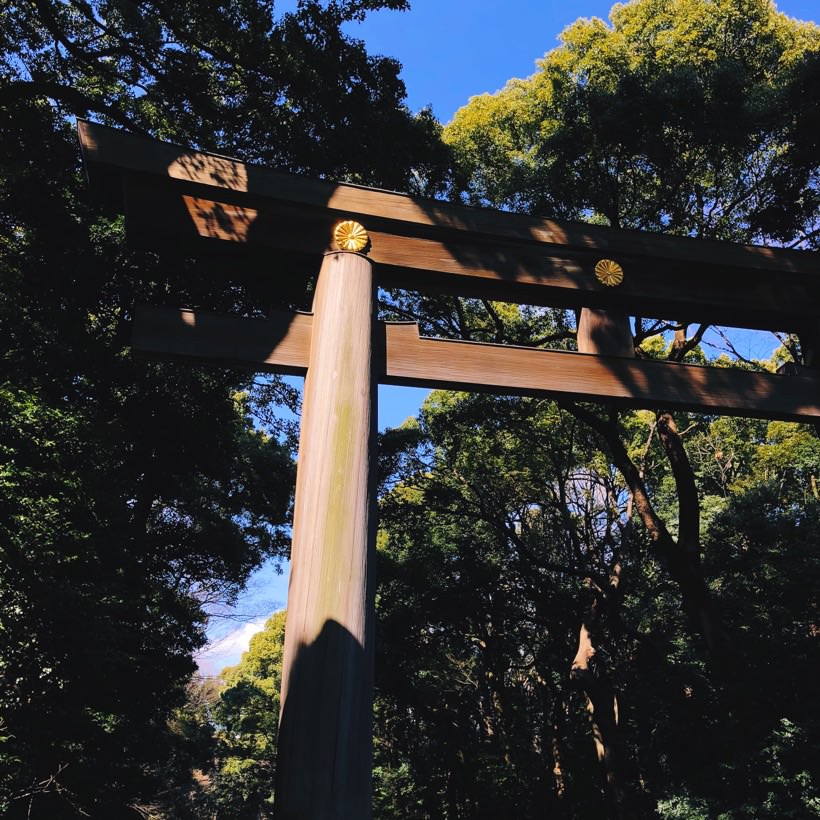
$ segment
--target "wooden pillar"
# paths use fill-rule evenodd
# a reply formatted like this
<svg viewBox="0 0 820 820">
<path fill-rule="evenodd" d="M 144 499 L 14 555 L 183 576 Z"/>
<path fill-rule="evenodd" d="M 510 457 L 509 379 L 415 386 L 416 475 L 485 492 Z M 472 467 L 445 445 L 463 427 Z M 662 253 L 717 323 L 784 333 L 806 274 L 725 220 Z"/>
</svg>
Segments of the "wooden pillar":
<svg viewBox="0 0 820 820">
<path fill-rule="evenodd" d="M 370 260 L 356 253 L 338 252 L 325 255 L 313 303 L 314 316 L 309 366 L 304 389 L 294 517 L 291 568 L 282 683 L 275 810 L 276 820 L 367 820 L 371 815 L 374 590 L 372 580 L 375 543 L 375 453 L 376 381 L 373 368 L 374 280 Z"/>
<path fill-rule="evenodd" d="M 820 320 L 817 320 L 813 323 L 809 323 L 799 335 L 799 339 L 803 354 L 803 361 L 805 366 L 814 370 L 820 370 Z M 820 419 L 813 422 L 817 435 L 820 436 Z"/>
<path fill-rule="evenodd" d="M 805 366 L 820 369 L 820 319 L 812 324 L 807 324 L 798 335 L 803 354 L 803 362 Z"/>
<path fill-rule="evenodd" d="M 615 311 L 584 308 L 579 313 L 577 333 L 578 352 L 634 358 L 634 344 L 628 315 Z"/>
</svg>

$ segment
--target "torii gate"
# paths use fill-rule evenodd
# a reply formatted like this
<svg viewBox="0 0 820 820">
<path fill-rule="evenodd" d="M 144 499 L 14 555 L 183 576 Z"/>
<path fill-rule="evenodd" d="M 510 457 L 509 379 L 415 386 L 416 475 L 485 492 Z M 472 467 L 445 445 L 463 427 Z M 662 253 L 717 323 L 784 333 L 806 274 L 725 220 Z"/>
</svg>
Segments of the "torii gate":
<svg viewBox="0 0 820 820">
<path fill-rule="evenodd" d="M 654 406 L 786 420 L 820 420 L 820 278 L 816 254 L 655 235 L 464 207 L 356 186 L 294 176 L 79 121 L 79 135 L 91 183 L 117 209 L 125 211 L 129 239 L 152 248 L 170 243 L 194 254 L 225 253 L 240 261 L 276 250 L 293 270 L 319 272 L 311 314 L 278 311 L 263 320 L 141 305 L 135 310 L 133 348 L 145 354 L 306 376 L 299 452 L 281 703 L 275 812 L 279 820 L 367 820 L 371 815 L 375 502 L 373 475 L 377 383 L 385 383 L 605 401 L 629 407 Z M 376 322 L 376 284 L 531 304 L 582 308 L 583 354 L 423 338 L 414 324 Z M 781 375 L 633 359 L 623 319 L 632 314 L 797 332 L 812 367 Z"/>
</svg>

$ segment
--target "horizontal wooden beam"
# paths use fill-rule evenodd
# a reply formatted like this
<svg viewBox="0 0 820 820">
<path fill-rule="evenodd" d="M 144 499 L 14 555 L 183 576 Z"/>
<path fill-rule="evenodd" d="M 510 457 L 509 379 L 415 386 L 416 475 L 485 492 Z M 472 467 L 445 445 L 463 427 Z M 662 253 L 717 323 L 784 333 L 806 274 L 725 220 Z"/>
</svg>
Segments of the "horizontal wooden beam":
<svg viewBox="0 0 820 820">
<path fill-rule="evenodd" d="M 132 346 L 135 352 L 156 357 L 302 376 L 306 374 L 309 360 L 312 325 L 312 314 L 276 311 L 267 319 L 248 319 L 217 313 L 144 305 L 136 305 L 132 333 Z"/>
<path fill-rule="evenodd" d="M 309 269 L 318 270 L 316 259 L 327 247 L 331 224 L 342 217 L 359 219 L 373 238 L 369 257 L 376 263 L 379 280 L 383 285 L 561 307 L 605 307 L 636 315 L 710 322 L 733 326 L 800 331 L 816 322 L 820 309 L 820 274 L 817 253 L 738 245 L 542 219 L 488 209 L 477 209 L 357 186 L 300 177 L 242 163 L 236 160 L 144 139 L 86 122 L 79 122 L 80 139 L 92 182 L 114 199 L 116 208 L 127 207 L 129 234 L 147 245 L 184 239 L 192 248 L 218 244 L 236 248 L 284 249 L 306 255 Z M 595 263 L 604 256 L 620 262 L 626 273 L 623 283 L 613 288 L 600 284 L 594 274 Z"/>
<path fill-rule="evenodd" d="M 420 338 L 416 324 L 387 326 L 387 368 L 383 383 L 520 395 L 538 396 L 613 403 L 628 407 L 658 407 L 728 415 L 805 421 L 820 418 L 820 378 L 816 375 L 790 376 L 660 361 L 633 359 L 436 339 Z"/>
<path fill-rule="evenodd" d="M 600 256 L 586 251 L 503 241 L 492 244 L 476 240 L 469 245 L 462 234 L 451 240 L 397 234 L 368 225 L 371 244 L 368 256 L 376 264 L 379 284 L 514 302 L 572 308 L 582 305 L 620 310 L 631 315 L 670 317 L 733 326 L 798 330 L 811 323 L 820 293 L 811 277 L 756 271 L 744 277 L 738 270 L 682 270 L 679 264 L 668 262 L 660 277 L 656 260 L 620 258 L 628 273 L 625 282 L 615 290 L 599 283 L 593 271 Z M 336 214 L 308 212 L 289 206 L 259 203 L 254 207 L 192 195 L 133 179 L 126 181 L 127 222 L 130 239 L 149 248 L 164 240 L 177 249 L 182 241 L 194 252 L 206 253 L 226 244 L 262 249 L 269 270 L 278 251 L 292 251 L 305 257 L 305 270 L 315 270 L 317 253 L 327 250 Z"/>
<path fill-rule="evenodd" d="M 421 338 L 414 323 L 380 323 L 379 344 L 384 358 L 379 367 L 380 383 L 590 401 L 607 402 L 627 407 L 657 407 L 720 414 L 799 421 L 820 420 L 820 374 L 784 375 L 555 351 L 437 339 Z M 267 371 L 304 375 L 308 366 L 312 317 L 308 314 L 277 313 L 269 319 L 251 319 L 168 308 L 139 306 L 135 314 L 133 348 L 144 354 Z"/>
</svg>

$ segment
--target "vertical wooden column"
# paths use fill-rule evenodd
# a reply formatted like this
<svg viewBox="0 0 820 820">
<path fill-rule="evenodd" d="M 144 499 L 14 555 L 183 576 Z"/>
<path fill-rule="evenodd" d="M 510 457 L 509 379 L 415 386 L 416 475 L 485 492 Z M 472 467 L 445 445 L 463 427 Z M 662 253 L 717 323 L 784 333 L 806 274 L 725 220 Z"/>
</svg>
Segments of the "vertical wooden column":
<svg viewBox="0 0 820 820">
<path fill-rule="evenodd" d="M 634 358 L 634 345 L 628 315 L 615 311 L 584 308 L 579 313 L 577 332 L 577 344 L 579 352 Z"/>
<path fill-rule="evenodd" d="M 804 365 L 810 368 L 820 371 L 820 319 L 807 325 L 799 335 L 799 339 L 803 354 Z M 820 419 L 813 422 L 816 433 L 820 436 Z"/>
<path fill-rule="evenodd" d="M 799 334 L 799 340 L 803 353 L 804 365 L 810 367 L 820 369 L 820 319 L 812 324 L 808 324 Z"/>
<path fill-rule="evenodd" d="M 373 368 L 374 280 L 370 261 L 357 253 L 339 252 L 325 255 L 313 303 L 314 316 L 309 367 L 304 390 L 293 531 L 292 556 L 282 684 L 275 811 L 276 820 L 367 820 L 371 814 L 374 589 L 372 580 L 375 540 L 374 446 L 376 407 L 376 381 Z"/>
</svg>

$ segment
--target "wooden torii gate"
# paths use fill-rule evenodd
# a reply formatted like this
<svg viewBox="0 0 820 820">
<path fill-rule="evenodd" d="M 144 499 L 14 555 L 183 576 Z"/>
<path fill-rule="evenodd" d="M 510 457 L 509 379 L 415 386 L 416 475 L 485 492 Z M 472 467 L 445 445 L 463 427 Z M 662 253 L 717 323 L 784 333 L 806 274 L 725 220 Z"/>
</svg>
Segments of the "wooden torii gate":
<svg viewBox="0 0 820 820">
<path fill-rule="evenodd" d="M 814 367 L 820 358 L 820 277 L 816 254 L 640 233 L 464 207 L 372 189 L 295 176 L 151 140 L 82 121 L 77 126 L 92 187 L 125 215 L 129 240 L 153 248 L 169 245 L 193 254 L 224 255 L 228 265 L 267 265 L 275 250 L 279 266 L 294 276 L 319 272 L 311 314 L 274 311 L 264 320 L 164 307 L 137 306 L 132 347 L 143 354 L 306 376 L 298 466 L 282 690 L 275 813 L 280 820 L 365 820 L 371 816 L 375 502 L 373 475 L 377 383 L 384 383 L 604 401 L 628 407 L 651 406 L 799 421 L 820 420 L 820 377 L 813 367 L 782 375 L 633 359 L 623 341 L 623 316 L 636 315 L 796 332 Z M 422 338 L 415 324 L 376 322 L 376 284 L 529 304 L 582 308 L 587 354 Z"/>
</svg>

